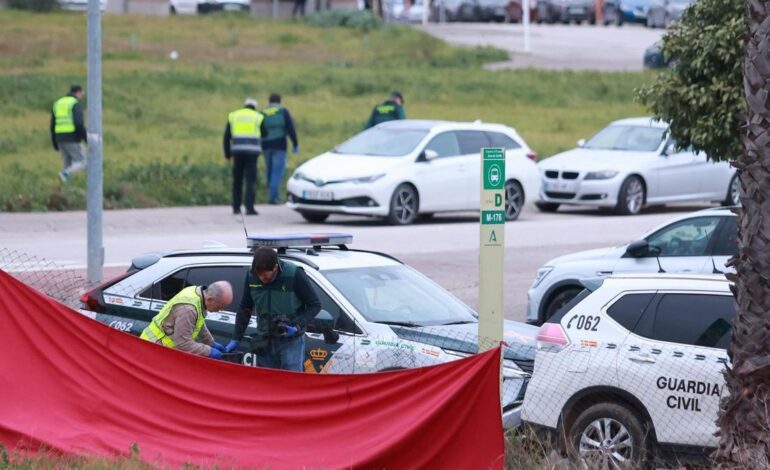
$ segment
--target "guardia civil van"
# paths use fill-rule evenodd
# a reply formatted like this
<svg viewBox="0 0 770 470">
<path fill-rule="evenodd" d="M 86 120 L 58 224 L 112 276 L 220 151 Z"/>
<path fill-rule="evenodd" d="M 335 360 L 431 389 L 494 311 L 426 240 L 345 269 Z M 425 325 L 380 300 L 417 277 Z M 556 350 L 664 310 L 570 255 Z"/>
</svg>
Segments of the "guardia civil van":
<svg viewBox="0 0 770 470">
<path fill-rule="evenodd" d="M 335 335 L 326 335 L 318 325 L 311 323 L 306 334 L 305 373 L 367 373 L 440 364 L 478 352 L 477 340 L 478 322 L 476 313 L 447 291 L 417 271 L 389 255 L 350 247 L 352 236 L 345 234 L 293 234 L 249 238 L 248 247 L 267 246 L 277 249 L 280 260 L 302 267 L 319 294 L 324 322 L 331 321 Z M 122 331 L 138 336 L 157 312 L 180 290 L 191 285 L 206 285 L 218 280 L 228 280 L 234 288 L 234 301 L 222 311 L 207 314 L 206 325 L 218 342 L 225 343 L 232 337 L 236 313 L 252 258 L 252 249 L 206 248 L 198 250 L 148 254 L 136 257 L 125 273 L 83 294 L 81 313 Z M 534 361 L 536 327 L 519 322 L 505 321 L 503 374 L 502 417 L 505 428 L 519 425 L 521 406 Z M 248 366 L 257 365 L 246 336 L 241 343 L 242 363 Z M 253 316 L 245 336 L 255 332 L 256 321 Z"/>
<path fill-rule="evenodd" d="M 558 436 L 562 448 L 603 468 L 623 468 L 658 455 L 671 456 L 705 455 L 718 444 L 715 424 L 720 401 L 726 392 L 723 376 L 728 360 L 726 349 L 729 344 L 734 313 L 734 302 L 729 283 L 722 275 L 627 274 L 614 276 L 602 281 L 586 282 L 588 287 L 539 328 L 534 372 L 524 401 L 523 419 Z"/>
</svg>

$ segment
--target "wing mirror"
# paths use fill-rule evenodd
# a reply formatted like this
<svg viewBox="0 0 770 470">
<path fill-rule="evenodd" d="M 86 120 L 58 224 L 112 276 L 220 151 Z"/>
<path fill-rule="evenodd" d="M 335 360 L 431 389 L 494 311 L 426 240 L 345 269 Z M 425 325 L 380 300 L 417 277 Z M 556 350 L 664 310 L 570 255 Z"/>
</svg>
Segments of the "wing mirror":
<svg viewBox="0 0 770 470">
<path fill-rule="evenodd" d="M 423 153 L 425 160 L 429 161 L 438 158 L 439 154 L 435 150 L 426 149 Z"/>
<path fill-rule="evenodd" d="M 637 240 L 632 242 L 627 246 L 626 253 L 628 256 L 636 258 L 643 257 L 650 254 L 651 248 L 647 240 Z"/>
<path fill-rule="evenodd" d="M 339 334 L 334 331 L 336 325 L 336 321 L 332 315 L 326 310 L 322 310 L 314 317 L 314 323 L 318 331 L 322 332 L 324 338 L 324 342 L 328 344 L 335 344 L 339 339 Z"/>
<path fill-rule="evenodd" d="M 586 141 L 585 139 L 581 139 L 576 142 L 578 148 L 581 148 L 585 146 Z"/>
</svg>

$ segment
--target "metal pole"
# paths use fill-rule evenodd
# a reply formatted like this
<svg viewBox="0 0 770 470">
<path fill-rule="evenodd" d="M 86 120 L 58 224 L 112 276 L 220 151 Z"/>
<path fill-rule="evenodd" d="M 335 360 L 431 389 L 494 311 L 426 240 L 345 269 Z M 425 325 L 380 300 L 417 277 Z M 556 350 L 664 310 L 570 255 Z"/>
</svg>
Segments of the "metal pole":
<svg viewBox="0 0 770 470">
<path fill-rule="evenodd" d="M 87 16 L 88 20 L 88 41 L 87 52 L 88 64 L 87 68 L 88 78 L 87 86 L 88 134 L 87 189 L 87 280 L 92 283 L 101 282 L 104 254 L 102 234 L 103 187 L 102 174 L 102 91 L 101 62 L 102 58 L 101 43 L 101 21 L 100 0 L 88 0 Z"/>
<path fill-rule="evenodd" d="M 273 0 L 272 3 L 272 16 L 274 19 L 278 18 L 279 14 L 279 4 L 278 0 Z"/>
<path fill-rule="evenodd" d="M 525 52 L 531 52 L 530 39 L 530 0 L 522 0 L 523 17 L 522 22 L 523 22 L 524 38 L 524 48 Z"/>
<path fill-rule="evenodd" d="M 425 25 L 428 23 L 429 19 L 430 0 L 422 0 L 422 8 L 423 6 L 422 15 L 422 24 Z"/>
</svg>

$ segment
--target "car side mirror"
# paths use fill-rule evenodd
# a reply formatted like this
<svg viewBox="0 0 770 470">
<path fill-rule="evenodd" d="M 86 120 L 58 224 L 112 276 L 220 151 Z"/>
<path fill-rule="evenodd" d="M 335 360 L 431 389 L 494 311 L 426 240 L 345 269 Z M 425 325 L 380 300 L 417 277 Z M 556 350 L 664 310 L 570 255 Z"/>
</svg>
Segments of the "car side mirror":
<svg viewBox="0 0 770 470">
<path fill-rule="evenodd" d="M 436 150 L 426 149 L 423 153 L 425 160 L 428 161 L 435 159 L 439 157 L 439 153 L 435 151 Z"/>
<path fill-rule="evenodd" d="M 336 322 L 333 316 L 326 310 L 322 310 L 315 316 L 314 323 L 319 332 L 334 330 Z"/>
<path fill-rule="evenodd" d="M 577 147 L 581 148 L 585 146 L 586 141 L 585 139 L 581 139 L 577 141 Z"/>
<path fill-rule="evenodd" d="M 632 242 L 627 246 L 626 250 L 626 254 L 631 257 L 637 258 L 642 257 L 650 253 L 651 248 L 647 240 L 637 240 Z"/>
</svg>

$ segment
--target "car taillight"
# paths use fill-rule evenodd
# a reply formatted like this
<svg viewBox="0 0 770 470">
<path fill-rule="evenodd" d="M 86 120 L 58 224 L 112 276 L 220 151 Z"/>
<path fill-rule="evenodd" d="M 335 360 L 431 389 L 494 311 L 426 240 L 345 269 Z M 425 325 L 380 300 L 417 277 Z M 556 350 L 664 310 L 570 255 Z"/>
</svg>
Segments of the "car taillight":
<svg viewBox="0 0 770 470">
<path fill-rule="evenodd" d="M 569 344 L 569 340 L 562 328 L 560 324 L 554 323 L 545 323 L 540 328 L 536 337 L 537 345 L 538 349 L 553 352 L 557 352 L 561 350 Z"/>
<path fill-rule="evenodd" d="M 113 285 L 129 276 L 133 272 L 127 271 L 83 293 L 79 299 L 84 309 L 99 313 L 105 313 L 106 309 L 103 302 L 102 295 L 103 290 Z"/>
<path fill-rule="evenodd" d="M 538 158 L 538 156 L 536 152 L 532 151 L 528 152 L 527 151 L 526 157 L 534 162 L 536 162 Z"/>
</svg>

